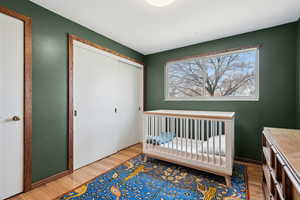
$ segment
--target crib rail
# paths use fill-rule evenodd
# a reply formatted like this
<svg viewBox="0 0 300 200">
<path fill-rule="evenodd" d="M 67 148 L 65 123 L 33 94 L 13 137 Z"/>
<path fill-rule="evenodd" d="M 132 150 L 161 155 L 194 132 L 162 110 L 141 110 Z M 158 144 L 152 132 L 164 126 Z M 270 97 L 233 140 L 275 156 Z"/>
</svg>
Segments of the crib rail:
<svg viewBox="0 0 300 200">
<path fill-rule="evenodd" d="M 224 172 L 228 171 L 232 171 L 232 166 L 234 154 L 234 113 L 230 113 L 189 111 L 151 111 L 144 113 L 144 128 L 143 149 L 144 153 L 162 155 L 180 161 L 186 161 L 189 163 L 211 166 L 215 168 L 222 168 Z"/>
</svg>

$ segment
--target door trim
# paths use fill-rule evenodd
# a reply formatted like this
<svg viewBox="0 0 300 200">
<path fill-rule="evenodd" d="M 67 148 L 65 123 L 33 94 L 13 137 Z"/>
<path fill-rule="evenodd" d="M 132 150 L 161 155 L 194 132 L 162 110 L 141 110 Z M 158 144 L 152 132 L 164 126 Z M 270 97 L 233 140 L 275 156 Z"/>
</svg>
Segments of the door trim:
<svg viewBox="0 0 300 200">
<path fill-rule="evenodd" d="M 7 8 L 0 6 L 0 13 L 2 13 L 20 20 L 24 22 L 24 153 L 23 151 L 24 156 L 23 179 L 23 191 L 25 192 L 31 190 L 32 176 L 32 21 L 30 17 L 25 16 Z"/>
<path fill-rule="evenodd" d="M 144 77 L 145 65 L 141 62 L 137 60 L 124 55 L 112 50 L 92 42 L 88 40 L 84 39 L 72 34 L 68 34 L 68 170 L 74 171 L 74 163 L 73 165 L 74 159 L 73 150 L 74 140 L 73 133 L 74 135 L 73 124 L 74 126 L 73 111 L 74 113 L 73 107 L 74 102 L 73 98 L 74 92 L 74 87 L 73 83 L 74 79 L 74 54 L 73 49 L 74 45 L 74 41 L 78 41 L 85 44 L 93 47 L 100 50 L 105 51 L 116 56 L 123 58 L 143 66 L 142 69 L 142 75 L 143 79 L 142 81 L 143 85 L 142 86 L 143 90 L 141 99 L 142 98 L 143 99 L 142 104 L 142 112 L 144 109 L 144 84 L 145 80 Z"/>
</svg>

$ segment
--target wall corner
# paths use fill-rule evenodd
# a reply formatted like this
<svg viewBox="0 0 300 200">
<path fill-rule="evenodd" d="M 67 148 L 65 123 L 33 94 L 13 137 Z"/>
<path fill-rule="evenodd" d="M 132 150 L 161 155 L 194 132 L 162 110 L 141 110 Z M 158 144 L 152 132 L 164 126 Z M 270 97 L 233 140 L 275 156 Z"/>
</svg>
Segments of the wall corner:
<svg viewBox="0 0 300 200">
<path fill-rule="evenodd" d="M 296 71 L 297 69 L 296 78 L 296 89 L 297 87 L 296 96 L 297 97 L 296 104 L 297 102 L 296 109 L 296 128 L 299 129 L 300 129 L 300 17 L 297 22 L 297 26 L 296 41 L 297 45 L 296 56 L 297 61 Z"/>
</svg>

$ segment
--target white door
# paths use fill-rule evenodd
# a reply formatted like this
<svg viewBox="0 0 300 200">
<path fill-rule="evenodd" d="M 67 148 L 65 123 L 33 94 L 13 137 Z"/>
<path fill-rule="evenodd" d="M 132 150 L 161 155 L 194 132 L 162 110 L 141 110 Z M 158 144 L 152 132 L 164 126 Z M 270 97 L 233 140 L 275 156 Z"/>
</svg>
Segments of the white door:
<svg viewBox="0 0 300 200">
<path fill-rule="evenodd" d="M 141 101 L 142 91 L 141 93 L 142 85 L 141 79 L 142 75 L 142 68 L 127 64 L 123 62 L 119 62 L 118 68 L 118 72 L 116 75 L 116 81 L 117 85 L 115 89 L 115 94 L 117 103 L 116 104 L 118 110 L 117 115 L 117 123 L 118 129 L 116 130 L 118 150 L 125 148 L 129 146 L 137 143 L 141 141 L 140 118 L 141 118 L 140 114 L 142 108 Z"/>
<path fill-rule="evenodd" d="M 116 152 L 115 137 L 114 131 L 115 107 L 113 88 L 115 87 L 114 77 L 116 73 L 116 69 L 118 62 L 97 52 L 97 50 L 81 43 L 75 41 L 74 50 L 74 110 L 76 110 L 74 121 L 74 168 L 77 169 Z"/>
<path fill-rule="evenodd" d="M 4 199 L 14 195 L 23 191 L 23 113 L 23 84 L 24 56 L 23 52 L 24 42 L 24 25 L 22 21 L 0 13 L 0 199 Z"/>
</svg>

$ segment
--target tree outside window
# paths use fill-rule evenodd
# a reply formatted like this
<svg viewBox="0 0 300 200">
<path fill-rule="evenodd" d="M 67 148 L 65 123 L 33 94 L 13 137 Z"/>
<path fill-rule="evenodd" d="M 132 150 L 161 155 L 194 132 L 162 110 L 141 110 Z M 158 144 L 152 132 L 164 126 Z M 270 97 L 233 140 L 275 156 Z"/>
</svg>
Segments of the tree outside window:
<svg viewBox="0 0 300 200">
<path fill-rule="evenodd" d="M 258 100 L 258 48 L 250 48 L 252 49 L 247 49 L 202 57 L 195 57 L 183 60 L 168 62 L 166 66 L 166 99 L 169 100 L 235 100 Z"/>
</svg>

